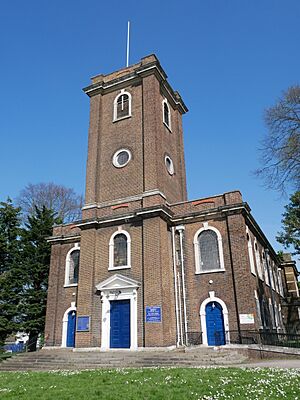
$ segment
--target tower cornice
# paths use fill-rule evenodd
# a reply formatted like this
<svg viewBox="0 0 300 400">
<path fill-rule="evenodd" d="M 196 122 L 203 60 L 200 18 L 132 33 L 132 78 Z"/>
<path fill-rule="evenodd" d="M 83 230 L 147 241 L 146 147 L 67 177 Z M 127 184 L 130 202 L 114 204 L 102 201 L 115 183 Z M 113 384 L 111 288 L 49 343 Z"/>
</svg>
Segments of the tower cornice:
<svg viewBox="0 0 300 400">
<path fill-rule="evenodd" d="M 179 93 L 173 90 L 167 80 L 167 76 L 160 64 L 159 61 L 155 55 L 150 55 L 141 59 L 141 62 L 107 75 L 98 75 L 92 78 L 92 84 L 84 88 L 83 91 L 90 97 L 100 94 L 105 94 L 131 85 L 140 83 L 144 77 L 154 74 L 161 85 L 162 91 L 168 98 L 174 108 L 176 108 L 183 114 L 187 112 L 188 110 Z"/>
</svg>

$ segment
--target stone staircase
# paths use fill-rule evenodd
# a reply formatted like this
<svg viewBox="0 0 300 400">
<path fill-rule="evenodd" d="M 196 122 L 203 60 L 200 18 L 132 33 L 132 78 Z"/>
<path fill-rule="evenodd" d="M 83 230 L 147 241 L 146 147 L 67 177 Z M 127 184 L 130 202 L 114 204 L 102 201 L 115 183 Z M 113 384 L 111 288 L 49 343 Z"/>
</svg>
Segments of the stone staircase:
<svg viewBox="0 0 300 400">
<path fill-rule="evenodd" d="M 106 352 L 94 351 L 74 351 L 71 349 L 43 349 L 37 352 L 29 353 L 23 353 L 15 356 L 0 363 L 0 371 L 20 371 L 75 370 L 109 368 L 120 368 L 131 367 L 135 368 L 144 367 L 167 367 L 171 366 L 182 367 L 211 366 L 220 366 L 240 364 L 249 360 L 246 356 L 239 354 L 237 350 L 225 348 L 212 348 L 197 347 L 193 348 L 168 350 L 161 349 L 157 350 L 127 351 L 110 351 Z"/>
</svg>

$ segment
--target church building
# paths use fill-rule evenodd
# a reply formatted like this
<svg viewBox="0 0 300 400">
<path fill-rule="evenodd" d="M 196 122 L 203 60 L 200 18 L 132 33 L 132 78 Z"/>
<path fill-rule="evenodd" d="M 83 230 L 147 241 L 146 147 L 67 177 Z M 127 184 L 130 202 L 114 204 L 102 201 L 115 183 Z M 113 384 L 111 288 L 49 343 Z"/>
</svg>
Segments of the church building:
<svg viewBox="0 0 300 400">
<path fill-rule="evenodd" d="M 283 268 L 275 252 L 252 215 L 250 208 L 238 190 L 191 201 L 187 199 L 185 161 L 183 141 L 182 117 L 188 110 L 179 93 L 169 85 L 166 74 L 154 54 L 141 59 L 139 63 L 106 75 L 96 75 L 84 90 L 90 99 L 90 117 L 86 179 L 85 205 L 82 210 L 82 221 L 53 227 L 53 235 L 49 240 L 52 246 L 45 333 L 45 346 L 52 347 L 98 348 L 102 350 L 121 348 L 134 350 L 147 347 L 164 347 L 197 344 L 212 346 L 235 342 L 242 332 L 284 332 L 283 303 L 286 287 Z"/>
</svg>

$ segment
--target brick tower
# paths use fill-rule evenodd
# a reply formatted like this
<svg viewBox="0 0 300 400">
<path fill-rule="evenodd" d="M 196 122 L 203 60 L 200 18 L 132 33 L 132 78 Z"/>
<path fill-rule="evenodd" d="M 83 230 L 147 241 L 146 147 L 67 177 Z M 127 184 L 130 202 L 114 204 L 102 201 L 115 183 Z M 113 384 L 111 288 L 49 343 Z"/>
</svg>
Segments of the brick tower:
<svg viewBox="0 0 300 400">
<path fill-rule="evenodd" d="M 186 200 L 186 183 L 182 131 L 182 115 L 187 109 L 178 93 L 173 91 L 166 79 L 167 78 L 156 57 L 152 55 L 142 59 L 140 63 L 105 76 L 100 74 L 92 79 L 92 84 L 83 90 L 91 98 L 89 139 L 86 184 L 86 197 L 83 218 L 98 215 L 96 209 L 100 210 L 108 204 L 114 204 L 120 200 L 131 201 L 135 199 L 142 200 L 139 206 L 144 207 L 156 204 L 172 203 Z M 123 168 L 118 164 L 118 159 L 123 157 L 129 163 Z"/>
</svg>

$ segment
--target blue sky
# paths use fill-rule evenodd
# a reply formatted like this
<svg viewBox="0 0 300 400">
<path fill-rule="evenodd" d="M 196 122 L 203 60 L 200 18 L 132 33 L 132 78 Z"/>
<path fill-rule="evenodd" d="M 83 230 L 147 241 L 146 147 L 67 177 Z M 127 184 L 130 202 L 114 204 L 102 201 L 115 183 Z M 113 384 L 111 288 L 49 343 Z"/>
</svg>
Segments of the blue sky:
<svg viewBox="0 0 300 400">
<path fill-rule="evenodd" d="M 173 88 L 180 92 L 190 111 L 184 117 L 185 149 L 189 199 L 204 197 L 240 188 L 244 198 L 250 205 L 254 216 L 276 249 L 280 249 L 274 238 L 280 227 L 281 215 L 288 198 L 281 198 L 276 192 L 264 189 L 252 173 L 258 166 L 258 149 L 265 132 L 262 110 L 272 105 L 287 87 L 299 82 L 300 61 L 299 42 L 300 0 L 193 0 L 184 2 L 177 0 L 128 1 L 30 0 L 1 1 L 0 18 L 0 111 L 1 156 L 0 201 L 5 200 L 7 196 L 14 198 L 26 184 L 51 181 L 73 188 L 79 193 L 84 193 L 89 111 L 89 98 L 80 90 L 90 83 L 90 77 L 99 73 L 109 73 L 125 65 L 127 20 L 132 21 L 130 62 L 135 63 L 143 56 L 154 53 L 158 56 Z"/>
</svg>

